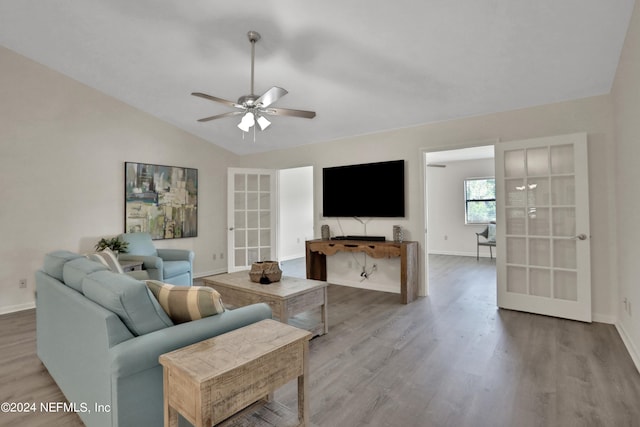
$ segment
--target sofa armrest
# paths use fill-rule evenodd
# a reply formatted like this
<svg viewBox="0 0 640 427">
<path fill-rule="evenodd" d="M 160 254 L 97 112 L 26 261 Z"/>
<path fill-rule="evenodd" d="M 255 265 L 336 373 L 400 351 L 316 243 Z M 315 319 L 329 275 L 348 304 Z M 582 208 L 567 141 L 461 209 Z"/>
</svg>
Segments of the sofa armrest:
<svg viewBox="0 0 640 427">
<path fill-rule="evenodd" d="M 162 258 L 153 256 L 146 256 L 126 254 L 120 254 L 118 259 L 122 261 L 143 261 L 143 269 L 157 269 L 162 270 L 163 266 L 163 262 Z"/>
<path fill-rule="evenodd" d="M 267 304 L 260 303 L 243 307 L 233 310 L 229 310 L 217 315 L 169 327 L 125 341 L 111 348 L 112 372 L 113 377 L 126 377 L 159 365 L 158 359 L 160 355 L 248 325 L 272 317 L 271 310 Z"/>
<path fill-rule="evenodd" d="M 193 262 L 195 255 L 193 251 L 180 249 L 157 249 L 158 256 L 167 261 L 186 261 Z"/>
</svg>

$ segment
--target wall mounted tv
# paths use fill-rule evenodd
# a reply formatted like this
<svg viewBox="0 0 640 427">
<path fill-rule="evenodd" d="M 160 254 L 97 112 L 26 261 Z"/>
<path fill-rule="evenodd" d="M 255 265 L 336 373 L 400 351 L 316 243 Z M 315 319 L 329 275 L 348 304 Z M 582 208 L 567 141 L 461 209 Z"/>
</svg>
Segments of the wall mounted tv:
<svg viewBox="0 0 640 427">
<path fill-rule="evenodd" d="M 323 168 L 323 217 L 405 217 L 405 197 L 404 160 L 392 161 Z"/>
</svg>

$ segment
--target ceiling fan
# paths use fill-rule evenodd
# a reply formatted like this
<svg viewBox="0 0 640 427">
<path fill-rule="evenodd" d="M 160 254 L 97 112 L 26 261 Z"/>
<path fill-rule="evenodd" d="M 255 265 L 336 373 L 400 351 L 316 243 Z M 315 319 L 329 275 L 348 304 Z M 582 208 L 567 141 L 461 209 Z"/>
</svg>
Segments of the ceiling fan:
<svg viewBox="0 0 640 427">
<path fill-rule="evenodd" d="M 259 33 L 255 31 L 249 31 L 247 35 L 251 44 L 251 79 L 250 94 L 242 96 L 235 102 L 203 93 L 197 92 L 192 93 L 192 95 L 224 104 L 237 109 L 239 111 L 233 111 L 199 119 L 198 122 L 206 122 L 222 118 L 241 115 L 243 116 L 238 126 L 243 132 L 247 132 L 254 126 L 254 140 L 255 138 L 255 129 L 256 121 L 261 130 L 265 130 L 271 123 L 266 119 L 265 115 L 301 117 L 310 119 L 315 117 L 316 113 L 312 111 L 278 108 L 271 107 L 277 100 L 288 93 L 285 89 L 275 86 L 271 88 L 259 97 L 254 94 L 254 73 L 255 51 L 255 44 L 261 37 Z"/>
</svg>

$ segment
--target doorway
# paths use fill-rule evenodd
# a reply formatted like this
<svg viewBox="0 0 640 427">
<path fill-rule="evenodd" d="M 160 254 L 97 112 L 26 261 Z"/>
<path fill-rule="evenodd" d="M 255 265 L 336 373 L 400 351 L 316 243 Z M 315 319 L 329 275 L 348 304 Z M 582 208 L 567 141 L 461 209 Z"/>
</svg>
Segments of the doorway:
<svg viewBox="0 0 640 427">
<path fill-rule="evenodd" d="M 494 247 L 492 258 L 488 247 L 481 247 L 479 253 L 480 259 L 476 261 L 477 249 L 476 233 L 481 233 L 486 228 L 486 224 L 474 224 L 467 220 L 466 213 L 465 180 L 483 178 L 495 178 L 495 166 L 494 143 L 449 150 L 424 152 L 425 204 L 424 208 L 425 216 L 425 280 L 428 293 L 448 281 L 442 275 L 455 275 L 461 277 L 479 267 L 490 270 L 490 277 L 495 277 L 496 255 Z M 495 279 L 492 279 L 491 293 L 495 294 Z"/>
<path fill-rule="evenodd" d="M 306 277 L 305 256 L 306 251 L 305 242 L 313 238 L 314 234 L 313 199 L 314 190 L 313 181 L 313 166 L 306 166 L 297 168 L 283 169 L 278 171 L 278 250 L 278 259 L 285 274 L 294 277 Z"/>
</svg>

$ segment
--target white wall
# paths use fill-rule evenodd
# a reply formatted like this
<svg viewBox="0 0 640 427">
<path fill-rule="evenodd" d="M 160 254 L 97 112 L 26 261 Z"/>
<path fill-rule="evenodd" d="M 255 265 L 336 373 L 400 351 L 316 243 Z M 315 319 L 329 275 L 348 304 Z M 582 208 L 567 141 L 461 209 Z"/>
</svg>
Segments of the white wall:
<svg viewBox="0 0 640 427">
<path fill-rule="evenodd" d="M 392 225 L 397 223 L 405 227 L 407 240 L 420 241 L 422 260 L 424 247 L 423 150 L 462 148 L 465 144 L 460 141 L 478 141 L 497 140 L 507 144 L 511 141 L 544 136 L 588 132 L 591 223 L 592 239 L 592 278 L 593 316 L 596 321 L 615 322 L 617 298 L 611 284 L 615 282 L 615 256 L 609 252 L 615 244 L 615 225 L 610 219 L 615 216 L 614 155 L 613 122 L 610 96 L 606 95 L 548 105 L 432 124 L 362 136 L 250 156 L 243 156 L 240 160 L 242 167 L 255 167 L 284 168 L 310 164 L 314 165 L 315 209 L 315 235 L 320 236 L 320 225 L 328 221 L 321 221 L 319 208 L 322 204 L 322 182 L 321 175 L 323 167 L 398 159 L 405 159 L 407 210 L 406 219 L 376 219 L 369 223 L 367 230 L 370 235 L 385 235 L 388 239 L 392 239 Z M 375 279 L 391 287 L 398 287 L 398 277 L 393 270 L 397 264 L 382 262 Z M 344 220 L 339 234 L 362 234 L 362 225 L 352 220 Z M 352 268 L 345 272 L 345 280 L 359 282 L 359 270 Z M 342 259 L 343 268 L 347 268 L 349 257 Z M 331 228 L 335 231 L 337 227 L 336 221 L 330 221 Z M 421 279 L 424 284 L 424 268 L 421 267 Z M 322 112 L 317 113 L 320 121 Z"/>
<path fill-rule="evenodd" d="M 198 168 L 199 177 L 198 238 L 157 241 L 156 246 L 191 249 L 196 253 L 194 268 L 196 275 L 226 269 L 226 260 L 218 257 L 226 251 L 226 168 L 237 160 L 237 156 L 178 129 L 4 48 L 0 48 L 0 212 L 0 313 L 31 307 L 34 303 L 34 272 L 41 267 L 45 252 L 60 249 L 89 253 L 100 237 L 117 235 L 124 230 L 124 161 L 132 161 Z M 20 289 L 17 284 L 22 277 L 28 279 L 28 289 Z"/>
<path fill-rule="evenodd" d="M 279 239 L 278 243 L 279 261 L 283 261 L 306 256 L 305 241 L 314 237 L 313 206 L 313 166 L 280 170 L 278 175 L 279 183 L 278 189 L 279 193 Z"/>
<path fill-rule="evenodd" d="M 476 232 L 482 232 L 487 225 L 465 225 L 464 180 L 470 178 L 477 178 L 494 177 L 495 173 L 494 159 L 489 159 L 482 159 L 447 162 L 437 162 L 446 166 L 445 168 L 433 167 L 426 168 L 427 182 L 427 228 L 428 252 L 436 254 L 471 256 L 476 256 Z M 480 247 L 480 256 L 489 257 L 490 253 L 488 247 Z M 495 247 L 493 251 L 495 256 Z"/>
<path fill-rule="evenodd" d="M 617 219 L 617 246 L 608 247 L 617 257 L 619 290 L 617 295 L 616 308 L 620 314 L 618 328 L 634 359 L 636 365 L 640 370 L 640 275 L 638 269 L 640 257 L 640 229 L 638 222 L 640 215 L 640 199 L 637 188 L 640 178 L 640 3 L 636 1 L 635 7 L 617 71 L 615 82 L 612 91 L 613 107 L 615 115 L 616 155 L 617 216 L 612 216 L 610 220 Z M 630 304 L 630 308 L 623 303 L 626 298 Z"/>
</svg>

